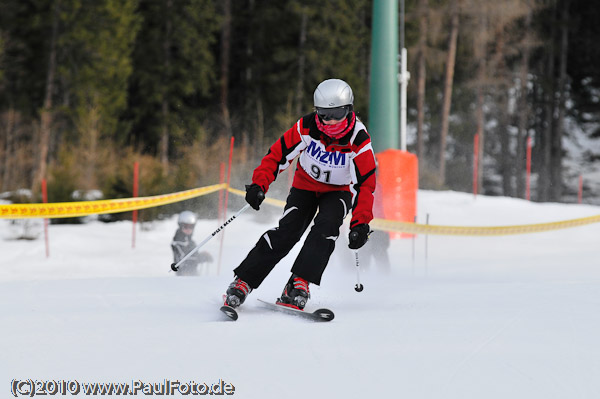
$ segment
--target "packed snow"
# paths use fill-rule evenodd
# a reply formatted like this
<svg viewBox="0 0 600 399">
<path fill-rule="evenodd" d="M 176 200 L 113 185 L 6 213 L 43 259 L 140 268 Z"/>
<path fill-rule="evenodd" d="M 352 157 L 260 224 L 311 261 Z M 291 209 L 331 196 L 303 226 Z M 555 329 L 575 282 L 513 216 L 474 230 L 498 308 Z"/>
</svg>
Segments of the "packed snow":
<svg viewBox="0 0 600 399">
<path fill-rule="evenodd" d="M 422 236 L 392 240 L 388 253 L 393 265 L 389 273 L 374 265 L 359 272 L 364 292 L 354 291 L 357 277 L 353 253 L 346 247 L 345 229 L 320 287 L 312 286 L 308 308 L 329 307 L 335 312 L 335 321 L 320 324 L 264 309 L 256 299 L 274 300 L 281 292 L 299 248 L 298 244 L 241 307 L 239 321 L 231 322 L 218 310 L 222 294 L 233 277 L 232 272 L 264 231 L 276 225 L 280 209 L 245 212 L 205 246 L 215 261 L 203 267 L 198 276 L 180 277 L 170 271 L 171 255 L 170 242 L 176 228 L 176 218 L 136 226 L 136 247 L 132 249 L 132 223 L 128 222 L 49 225 L 49 255 L 47 259 L 41 224 L 27 227 L 38 232 L 36 240 L 15 240 L 23 224 L 0 219 L 0 397 L 11 397 L 17 381 L 113 382 L 130 384 L 194 382 L 243 398 L 524 398 L 600 398 L 600 244 L 600 224 L 534 234 L 493 237 Z M 501 197 L 475 197 L 466 193 L 419 191 L 417 222 L 441 225 L 488 226 L 552 222 L 600 214 L 600 207 L 584 205 L 542 204 Z M 220 223 L 202 214 L 193 236 L 197 243 L 212 233 Z M 76 397 L 96 397 L 81 392 Z M 183 397 L 178 389 L 172 397 Z"/>
</svg>

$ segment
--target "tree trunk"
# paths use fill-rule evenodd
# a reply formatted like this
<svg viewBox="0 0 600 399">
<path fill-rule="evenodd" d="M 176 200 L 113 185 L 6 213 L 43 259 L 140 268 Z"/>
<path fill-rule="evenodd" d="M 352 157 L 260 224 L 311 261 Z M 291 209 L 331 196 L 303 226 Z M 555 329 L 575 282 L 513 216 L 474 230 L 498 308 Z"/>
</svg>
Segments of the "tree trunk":
<svg viewBox="0 0 600 399">
<path fill-rule="evenodd" d="M 490 60 L 490 67 L 488 73 L 498 79 L 495 89 L 495 94 L 497 98 L 498 109 L 497 114 L 498 125 L 497 132 L 501 147 L 501 151 L 499 155 L 499 163 L 501 164 L 502 186 L 503 195 L 513 197 L 514 193 L 512 181 L 514 160 L 513 160 L 508 127 L 510 123 L 509 95 L 508 80 L 507 76 L 510 76 L 505 60 L 505 52 L 506 37 L 503 24 L 497 24 L 495 30 L 495 48 L 494 53 Z"/>
<path fill-rule="evenodd" d="M 264 137 L 265 133 L 264 120 L 264 114 L 262 101 L 261 97 L 258 96 L 256 106 L 257 125 L 256 138 L 256 147 L 258 152 L 256 155 L 261 158 L 266 152 L 266 148 L 264 148 Z"/>
<path fill-rule="evenodd" d="M 511 154 L 510 137 L 508 128 L 510 117 L 508 88 L 501 86 L 499 92 L 498 98 L 499 110 L 498 116 L 499 122 L 499 131 L 501 148 L 501 152 L 500 156 L 502 168 L 502 178 L 503 196 L 514 196 L 512 181 L 513 171 L 513 165 L 514 163 Z"/>
<path fill-rule="evenodd" d="M 301 23 L 301 28 L 300 32 L 298 54 L 299 52 L 298 69 L 298 78 L 296 90 L 296 106 L 295 115 L 302 115 L 303 104 L 304 98 L 304 94 L 305 64 L 306 64 L 305 47 L 307 31 L 307 23 L 308 17 L 306 9 L 303 6 L 302 10 Z"/>
<path fill-rule="evenodd" d="M 555 44 L 554 44 L 556 20 L 556 11 L 554 8 L 553 13 L 553 23 L 551 23 L 551 35 L 548 41 L 548 56 L 546 70 L 546 84 L 544 85 L 545 115 L 545 121 L 543 131 L 540 136 L 541 155 L 538 192 L 540 201 L 548 201 L 550 197 L 551 176 L 552 154 L 551 147 L 554 125 L 554 115 L 555 69 L 554 65 L 555 51 Z"/>
<path fill-rule="evenodd" d="M 248 162 L 254 163 L 254 148 L 252 144 L 257 139 L 254 135 L 256 132 L 256 121 L 253 117 L 257 99 L 257 95 L 253 83 L 253 64 L 247 61 L 244 70 L 244 122 L 241 130 L 242 136 L 242 142 L 240 154 L 241 164 L 246 166 Z M 248 24 L 248 29 L 245 33 L 245 54 L 247 60 L 253 60 L 254 48 L 252 25 Z M 248 5 L 247 18 L 250 22 L 255 20 L 255 0 L 249 0 Z"/>
<path fill-rule="evenodd" d="M 50 142 L 51 128 L 53 117 L 52 113 L 54 85 L 56 70 L 56 47 L 58 31 L 59 15 L 59 9 L 60 3 L 58 0 L 54 7 L 52 19 L 52 31 L 50 45 L 50 49 L 46 79 L 44 103 L 42 108 L 40 120 L 39 155 L 37 169 L 32 182 L 32 192 L 38 192 L 42 180 L 46 178 L 48 161 L 48 157 Z"/>
<path fill-rule="evenodd" d="M 480 139 L 478 140 L 479 148 L 474 149 L 477 153 L 479 161 L 477 171 L 477 193 L 481 193 L 483 178 L 483 174 L 484 134 L 484 112 L 483 108 L 484 102 L 484 97 L 483 86 L 479 85 L 477 89 L 476 127 L 476 133 Z M 480 66 L 479 68 L 485 68 Z"/>
<path fill-rule="evenodd" d="M 486 62 L 487 55 L 486 50 L 487 20 L 485 15 L 481 14 L 479 18 L 479 36 L 476 45 L 476 57 L 478 58 L 477 79 L 477 95 L 476 118 L 476 132 L 479 138 L 479 148 L 476 149 L 479 161 L 478 163 L 477 180 L 478 193 L 482 191 L 485 141 L 485 133 L 484 126 L 485 122 L 484 107 L 484 87 L 487 73 Z"/>
<path fill-rule="evenodd" d="M 448 44 L 448 51 L 446 65 L 444 87 L 440 135 L 439 166 L 438 177 L 440 185 L 445 185 L 446 165 L 445 153 L 449 124 L 449 119 L 452 95 L 452 91 L 456 54 L 457 41 L 459 25 L 459 15 L 457 2 L 453 1 L 451 5 L 451 29 Z"/>
<path fill-rule="evenodd" d="M 2 192 L 8 191 L 12 186 L 12 161 L 15 148 L 14 144 L 15 116 L 16 113 L 14 107 L 10 106 L 6 114 L 5 140 L 3 162 L 2 184 L 1 188 Z"/>
<path fill-rule="evenodd" d="M 169 128 L 169 108 L 167 99 L 163 98 L 161 106 L 162 120 L 163 118 L 162 126 L 160 143 L 159 147 L 161 164 L 165 173 L 168 173 L 169 165 L 168 157 L 169 151 L 169 135 L 170 137 Z"/>
<path fill-rule="evenodd" d="M 228 92 L 229 68 L 231 45 L 231 0 L 223 0 L 224 14 L 221 35 L 221 62 L 220 69 L 221 109 L 226 136 L 231 137 L 232 135 L 232 130 L 229 110 L 228 107 Z"/>
<path fill-rule="evenodd" d="M 82 186 L 87 189 L 97 188 L 96 174 L 98 163 L 98 145 L 100 134 L 100 110 L 98 104 L 98 96 L 91 96 L 92 100 L 88 106 L 86 112 L 82 117 L 80 125 L 81 129 L 80 135 L 82 142 L 82 147 L 85 163 L 82 168 L 85 179 Z"/>
<path fill-rule="evenodd" d="M 169 89 L 171 74 L 171 37 L 173 30 L 172 12 L 173 8 L 173 0 L 167 0 L 165 14 L 165 34 L 163 44 L 163 65 L 164 69 L 162 101 L 161 102 L 162 126 L 160 137 L 159 152 L 160 162 L 166 174 L 169 170 L 169 147 L 170 125 L 169 121 L 170 117 L 169 106 Z"/>
<path fill-rule="evenodd" d="M 567 73 L 566 68 L 567 64 L 568 44 L 569 12 L 569 8 L 570 0 L 563 0 L 562 4 L 561 21 L 561 37 L 560 54 L 559 77 L 558 85 L 559 95 L 557 107 L 558 114 L 552 144 L 553 159 L 551 177 L 552 184 L 551 197 L 552 201 L 560 201 L 563 189 L 562 166 L 563 151 L 562 140 L 564 132 L 565 107 L 567 84 Z"/>
<path fill-rule="evenodd" d="M 428 17 L 427 13 L 428 7 L 428 0 L 419 0 L 419 7 L 418 11 L 419 15 L 419 33 L 418 50 L 417 105 L 417 158 L 423 160 L 424 153 L 424 125 L 425 103 L 426 75 L 426 56 L 427 46 L 428 24 Z"/>
<path fill-rule="evenodd" d="M 529 62 L 531 47 L 530 33 L 532 17 L 532 10 L 530 9 L 526 17 L 525 24 L 525 30 L 522 51 L 522 56 L 520 70 L 520 79 L 518 105 L 518 131 L 516 153 L 516 162 L 514 162 L 514 173 L 516 180 L 516 189 L 517 197 L 525 198 L 525 175 L 524 175 L 526 160 L 525 147 L 528 134 L 528 123 L 529 109 L 527 99 L 528 88 L 527 88 L 529 69 Z"/>
</svg>

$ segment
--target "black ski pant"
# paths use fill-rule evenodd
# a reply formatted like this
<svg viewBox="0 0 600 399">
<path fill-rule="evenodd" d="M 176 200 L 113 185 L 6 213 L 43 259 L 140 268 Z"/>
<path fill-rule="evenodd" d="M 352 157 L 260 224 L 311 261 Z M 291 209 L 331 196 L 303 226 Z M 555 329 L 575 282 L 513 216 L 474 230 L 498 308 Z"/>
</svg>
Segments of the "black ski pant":
<svg viewBox="0 0 600 399">
<path fill-rule="evenodd" d="M 347 191 L 336 191 L 320 194 L 310 191 L 292 188 L 287 199 L 285 209 L 278 226 L 264 233 L 253 248 L 242 262 L 234 271 L 237 276 L 246 282 L 253 288 L 257 288 L 282 258 L 287 255 L 292 248 L 300 239 L 314 218 L 314 223 L 291 269 L 293 273 L 312 283 L 319 285 L 324 271 L 335 246 L 335 242 L 339 235 L 339 230 L 347 213 L 351 208 L 351 193 Z"/>
</svg>

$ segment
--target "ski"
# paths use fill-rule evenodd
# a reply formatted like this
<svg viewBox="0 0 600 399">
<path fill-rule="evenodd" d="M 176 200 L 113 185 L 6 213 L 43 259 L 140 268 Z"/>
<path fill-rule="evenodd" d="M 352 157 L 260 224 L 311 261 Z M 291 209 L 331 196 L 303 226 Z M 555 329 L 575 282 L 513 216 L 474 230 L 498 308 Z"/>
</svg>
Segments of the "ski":
<svg viewBox="0 0 600 399">
<path fill-rule="evenodd" d="M 316 310 L 312 312 L 309 312 L 293 308 L 262 300 L 263 299 L 256 299 L 260 302 L 266 307 L 271 310 L 278 311 L 284 313 L 315 321 L 322 322 L 326 322 L 330 321 L 334 319 L 334 313 L 330 309 L 322 308 Z"/>
<path fill-rule="evenodd" d="M 266 301 L 261 299 L 257 299 L 265 307 L 271 310 L 289 314 L 310 320 L 320 322 L 327 322 L 334 319 L 334 314 L 330 309 L 322 308 L 316 310 L 312 312 L 305 311 Z M 238 318 L 238 313 L 236 309 L 227 305 L 221 305 L 220 310 L 231 320 L 236 321 Z"/>
<path fill-rule="evenodd" d="M 224 305 L 220 307 L 220 311 L 224 313 L 224 314 L 232 320 L 235 321 L 238 319 L 238 314 L 236 310 L 234 308 L 227 305 Z"/>
</svg>

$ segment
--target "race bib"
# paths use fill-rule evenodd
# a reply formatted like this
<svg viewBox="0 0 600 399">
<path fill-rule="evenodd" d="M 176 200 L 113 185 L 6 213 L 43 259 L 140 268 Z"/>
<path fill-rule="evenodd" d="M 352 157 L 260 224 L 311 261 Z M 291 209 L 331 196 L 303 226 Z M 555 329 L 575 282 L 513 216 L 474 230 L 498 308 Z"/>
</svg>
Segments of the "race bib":
<svg viewBox="0 0 600 399">
<path fill-rule="evenodd" d="M 348 153 L 336 152 L 327 152 L 324 145 L 320 142 L 311 140 L 309 145 L 302 153 L 300 157 L 300 166 L 314 179 L 323 183 L 337 185 L 346 185 L 351 183 L 350 166 L 350 158 Z"/>
</svg>

